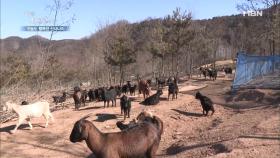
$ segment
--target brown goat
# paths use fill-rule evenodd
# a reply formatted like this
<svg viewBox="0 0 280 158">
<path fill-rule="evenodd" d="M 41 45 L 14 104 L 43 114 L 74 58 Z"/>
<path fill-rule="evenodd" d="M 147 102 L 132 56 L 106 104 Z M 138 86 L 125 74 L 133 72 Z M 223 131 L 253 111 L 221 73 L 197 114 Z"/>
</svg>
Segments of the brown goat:
<svg viewBox="0 0 280 158">
<path fill-rule="evenodd" d="M 72 130 L 70 137 L 70 141 L 74 143 L 79 142 L 85 140 L 88 146 L 96 157 L 101 158 L 128 158 L 143 157 L 154 158 L 160 142 L 160 133 L 156 126 L 151 123 L 147 122 L 140 123 L 136 126 L 120 132 L 112 133 L 103 133 L 98 130 L 94 125 L 94 124 L 84 118 L 83 118 L 76 122 Z"/>
<path fill-rule="evenodd" d="M 139 94 L 143 93 L 144 100 L 146 98 L 146 94 L 148 97 L 150 95 L 150 91 L 148 82 L 144 80 L 140 80 L 138 83 L 139 90 Z"/>
</svg>

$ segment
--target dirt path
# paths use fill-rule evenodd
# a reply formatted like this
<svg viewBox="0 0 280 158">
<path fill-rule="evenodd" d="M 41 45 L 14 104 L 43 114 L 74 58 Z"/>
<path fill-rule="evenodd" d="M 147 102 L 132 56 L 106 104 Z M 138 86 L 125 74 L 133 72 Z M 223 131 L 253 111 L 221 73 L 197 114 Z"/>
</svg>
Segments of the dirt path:
<svg viewBox="0 0 280 158">
<path fill-rule="evenodd" d="M 191 157 L 197 158 L 209 156 L 216 157 L 280 157 L 280 126 L 279 106 L 265 105 L 253 108 L 237 109 L 225 107 L 221 105 L 215 104 L 216 113 L 212 116 L 206 117 L 202 116 L 202 110 L 198 101 L 194 99 L 194 92 L 184 93 L 180 93 L 177 100 L 171 101 L 166 101 L 166 89 L 161 101 L 158 105 L 150 107 L 146 107 L 139 104 L 139 102 L 133 102 L 132 107 L 132 117 L 126 121 L 131 120 L 136 117 L 138 113 L 147 108 L 160 117 L 164 123 L 164 133 L 157 153 L 158 157 L 176 157 L 180 158 Z M 72 108 L 53 112 L 55 118 L 55 122 L 50 124 L 48 128 L 43 128 L 44 123 L 44 119 L 40 118 L 32 120 L 34 126 L 33 130 L 28 130 L 28 125 L 22 125 L 16 134 L 11 135 L 8 131 L 14 128 L 16 120 L 1 124 L 0 136 L 1 138 L 1 157 L 21 157 L 25 158 L 36 157 L 57 157 L 61 158 L 82 157 L 88 157 L 91 153 L 84 142 L 74 144 L 69 141 L 69 136 L 74 122 L 83 116 L 92 113 L 91 117 L 87 119 L 91 121 L 103 132 L 111 132 L 120 131 L 116 128 L 115 123 L 123 118 L 120 114 L 119 101 L 117 107 L 113 107 L 103 109 L 103 103 L 89 103 L 84 109 L 74 112 Z M 221 95 L 230 85 L 230 81 L 225 81 L 220 80 L 213 82 L 206 81 L 188 82 L 181 85 L 182 86 L 190 84 L 207 84 L 208 86 L 201 91 L 204 93 L 209 93 L 213 90 L 212 96 Z"/>
</svg>

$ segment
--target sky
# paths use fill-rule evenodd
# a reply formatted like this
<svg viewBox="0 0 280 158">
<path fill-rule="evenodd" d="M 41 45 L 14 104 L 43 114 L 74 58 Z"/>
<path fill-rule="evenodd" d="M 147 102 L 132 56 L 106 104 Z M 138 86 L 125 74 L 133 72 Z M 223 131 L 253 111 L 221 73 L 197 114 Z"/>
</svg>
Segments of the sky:
<svg viewBox="0 0 280 158">
<path fill-rule="evenodd" d="M 53 39 L 57 40 L 62 39 L 78 39 L 89 36 L 106 24 L 114 23 L 119 20 L 128 20 L 130 23 L 139 22 L 148 18 L 162 18 L 169 14 L 178 7 L 184 10 L 192 12 L 193 19 L 207 19 L 218 16 L 232 15 L 241 13 L 236 9 L 236 5 L 242 1 L 240 0 L 73 0 L 73 3 L 69 10 L 63 12 L 58 14 L 58 22 L 59 24 L 74 16 L 76 20 L 70 24 L 70 28 L 69 31 L 62 32 L 58 32 L 53 35 Z M 30 32 L 21 30 L 22 26 L 38 25 L 39 21 L 45 17 L 49 17 L 53 18 L 55 14 L 51 14 L 47 6 L 52 4 L 53 0 L 1 0 L 1 28 L 0 35 L 1 39 L 11 36 L 18 36 L 23 38 L 27 38 L 31 36 L 38 35 L 48 38 L 50 37 L 50 32 Z"/>
</svg>

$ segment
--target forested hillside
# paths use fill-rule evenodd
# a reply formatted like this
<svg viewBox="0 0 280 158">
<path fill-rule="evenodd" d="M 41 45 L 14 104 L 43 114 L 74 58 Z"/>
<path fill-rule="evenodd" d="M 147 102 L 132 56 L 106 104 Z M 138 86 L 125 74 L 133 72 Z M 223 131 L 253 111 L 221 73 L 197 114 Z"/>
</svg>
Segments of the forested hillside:
<svg viewBox="0 0 280 158">
<path fill-rule="evenodd" d="M 78 40 L 49 40 L 39 36 L 33 36 L 29 38 L 23 39 L 19 37 L 10 37 L 5 39 L 1 39 L 1 87 L 7 87 L 15 85 L 32 85 L 33 88 L 38 86 L 42 81 L 52 84 L 59 84 L 78 83 L 84 81 L 91 81 L 96 84 L 103 85 L 118 83 L 120 79 L 125 80 L 137 75 L 146 77 L 159 76 L 168 76 L 174 74 L 183 75 L 192 73 L 192 68 L 203 64 L 210 63 L 216 60 L 225 59 L 234 59 L 237 52 L 242 51 L 258 55 L 271 55 L 280 53 L 280 39 L 279 35 L 280 23 L 279 5 L 265 11 L 263 16 L 254 17 L 239 15 L 226 16 L 203 20 L 193 20 L 190 13 L 181 12 L 179 8 L 170 15 L 159 19 L 147 19 L 143 21 L 135 23 L 130 23 L 124 20 L 118 22 L 113 24 L 104 26 L 95 33 L 86 38 Z M 47 48 L 48 55 L 45 54 Z"/>
</svg>

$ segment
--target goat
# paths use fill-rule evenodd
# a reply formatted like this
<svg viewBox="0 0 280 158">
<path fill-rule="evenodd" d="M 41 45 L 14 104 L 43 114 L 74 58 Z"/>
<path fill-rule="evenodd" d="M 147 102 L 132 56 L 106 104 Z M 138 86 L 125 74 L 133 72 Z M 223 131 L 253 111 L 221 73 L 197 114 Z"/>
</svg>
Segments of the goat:
<svg viewBox="0 0 280 158">
<path fill-rule="evenodd" d="M 156 83 L 158 88 L 161 87 L 163 87 L 164 86 L 166 82 L 164 78 L 159 79 L 159 78 L 156 77 Z"/>
<path fill-rule="evenodd" d="M 129 119 L 130 115 L 131 105 L 131 100 L 125 95 L 123 95 L 120 99 L 121 114 L 125 113 L 124 114 L 124 121 L 126 118 L 127 115 Z"/>
<path fill-rule="evenodd" d="M 135 95 L 135 91 L 137 87 L 137 85 L 134 85 L 132 86 L 129 81 L 128 84 L 127 84 L 129 88 L 130 95 Z"/>
<path fill-rule="evenodd" d="M 173 82 L 170 81 L 169 83 L 168 90 L 168 101 L 171 94 L 172 94 L 172 100 L 176 98 L 177 100 L 177 96 L 179 91 L 177 83 L 177 80 L 174 78 Z"/>
<path fill-rule="evenodd" d="M 145 99 L 147 95 L 148 97 L 150 95 L 150 91 L 148 82 L 144 80 L 141 80 L 138 82 L 139 94 L 143 93 L 144 100 Z"/>
<path fill-rule="evenodd" d="M 203 75 L 205 78 L 205 80 L 208 72 L 205 68 L 201 67 L 199 68 L 200 72 L 200 77 L 202 73 Z"/>
<path fill-rule="evenodd" d="M 101 158 L 122 158 L 147 157 L 154 158 L 160 142 L 160 136 L 161 138 L 160 132 L 152 123 L 146 122 L 141 123 L 134 127 L 124 131 L 113 133 L 103 133 L 96 128 L 93 123 L 85 119 L 85 117 L 75 123 L 69 138 L 71 142 L 75 143 L 85 140 L 88 146 L 96 157 Z"/>
<path fill-rule="evenodd" d="M 116 91 L 118 97 L 120 97 L 122 93 L 121 89 L 122 88 L 118 85 L 114 87 Z"/>
<path fill-rule="evenodd" d="M 129 89 L 128 85 L 124 84 L 121 89 L 122 93 L 127 94 L 129 90 Z"/>
<path fill-rule="evenodd" d="M 132 121 L 133 122 L 131 122 L 127 124 L 125 124 L 121 121 L 117 121 L 116 124 L 117 127 L 121 130 L 125 130 L 129 128 L 133 128 L 133 127 L 137 126 L 137 123 Z"/>
<path fill-rule="evenodd" d="M 226 74 L 232 74 L 232 68 L 231 67 L 228 67 L 224 68 L 225 75 Z"/>
<path fill-rule="evenodd" d="M 79 110 L 79 109 L 81 105 L 81 99 L 82 93 L 79 91 L 74 91 L 73 98 L 75 106 L 75 110 Z"/>
<path fill-rule="evenodd" d="M 54 119 L 50 111 L 49 104 L 47 101 L 39 101 L 32 104 L 27 104 L 29 105 L 22 106 L 12 103 L 8 101 L 7 103 L 6 101 L 6 109 L 9 111 L 14 111 L 18 116 L 18 122 L 16 126 L 11 132 L 11 133 L 15 133 L 17 129 L 23 122 L 25 120 L 27 121 L 30 127 L 30 129 L 32 129 L 31 118 L 44 116 L 46 120 L 45 129 L 48 125 L 48 121 L 50 117 L 54 122 Z"/>
<path fill-rule="evenodd" d="M 151 96 L 147 98 L 142 102 L 139 104 L 148 105 L 154 105 L 158 104 L 160 99 L 160 95 L 164 94 L 163 93 L 161 89 L 160 89 L 158 90 L 157 91 L 157 92 Z"/>
<path fill-rule="evenodd" d="M 166 82 L 168 85 L 173 82 L 172 77 L 169 77 Z"/>
<path fill-rule="evenodd" d="M 209 71 L 208 72 L 208 74 L 211 80 L 212 77 L 213 81 L 216 80 L 217 76 L 217 70 L 213 68 L 209 68 L 205 70 Z"/>
<path fill-rule="evenodd" d="M 147 82 L 150 87 L 152 83 L 152 81 L 153 80 L 149 79 L 145 82 Z"/>
<path fill-rule="evenodd" d="M 96 96 L 97 101 L 101 101 L 102 99 L 101 93 L 102 94 L 104 89 L 102 88 L 98 88 L 94 90 L 95 98 Z"/>
<path fill-rule="evenodd" d="M 72 89 L 74 89 L 74 92 L 81 91 L 81 88 L 78 86 L 76 86 Z"/>
<path fill-rule="evenodd" d="M 105 107 L 106 101 L 107 103 L 107 107 L 109 107 L 109 102 L 112 101 L 112 107 L 115 106 L 116 106 L 116 99 L 117 93 L 116 89 L 112 88 L 114 89 L 108 89 L 110 90 L 105 89 L 101 90 L 101 97 L 104 102 L 104 109 Z"/>
<path fill-rule="evenodd" d="M 211 99 L 206 96 L 204 96 L 198 91 L 196 94 L 195 98 L 200 100 L 203 110 L 203 115 L 206 115 L 207 116 L 209 111 L 211 110 L 212 112 L 211 116 L 212 115 L 213 115 L 215 111 L 213 105 L 213 101 L 212 103 Z"/>
<path fill-rule="evenodd" d="M 85 107 L 85 103 L 87 99 L 88 95 L 88 94 L 87 90 L 82 90 L 81 93 L 81 99 L 80 97 L 81 102 L 81 104 L 82 102 Z"/>
<path fill-rule="evenodd" d="M 57 103 L 62 103 L 66 101 L 66 92 L 63 92 L 62 96 L 52 96 L 53 100 L 53 101 L 57 106 Z"/>
<path fill-rule="evenodd" d="M 95 94 L 94 90 L 92 89 L 89 90 L 87 96 L 88 94 L 89 100 L 90 102 L 94 101 L 97 97 Z"/>
</svg>

